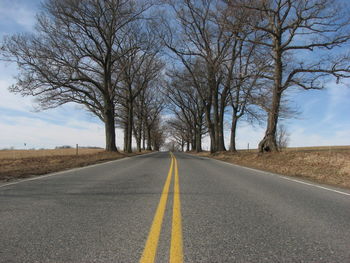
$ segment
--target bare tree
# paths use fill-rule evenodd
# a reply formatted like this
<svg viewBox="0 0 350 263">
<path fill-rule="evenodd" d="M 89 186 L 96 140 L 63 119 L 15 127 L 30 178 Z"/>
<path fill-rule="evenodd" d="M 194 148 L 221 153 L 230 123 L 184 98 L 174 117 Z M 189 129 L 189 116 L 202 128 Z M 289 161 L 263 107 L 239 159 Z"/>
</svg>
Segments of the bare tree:
<svg viewBox="0 0 350 263">
<path fill-rule="evenodd" d="M 264 49 L 253 43 L 245 40 L 250 37 L 252 33 L 249 27 L 245 26 L 245 20 L 249 18 L 249 13 L 244 13 L 244 19 L 241 19 L 242 14 L 236 15 L 231 13 L 229 9 L 222 10 L 222 11 L 222 21 L 226 27 L 226 30 L 233 32 L 229 56 L 226 59 L 222 64 L 223 78 L 223 85 L 229 90 L 228 103 L 232 107 L 231 126 L 230 145 L 229 150 L 236 153 L 236 133 L 238 121 L 244 117 L 251 122 L 256 121 L 260 122 L 264 115 L 259 107 L 257 102 L 261 102 L 261 99 L 264 95 L 265 89 L 263 88 L 265 84 L 262 80 L 261 74 L 269 69 L 270 60 L 266 58 Z"/>
<path fill-rule="evenodd" d="M 152 143 L 154 146 L 154 140 L 157 137 L 152 136 L 152 132 L 160 127 L 161 118 L 161 114 L 165 107 L 165 100 L 162 94 L 160 86 L 152 86 L 152 88 L 146 89 L 144 96 L 144 106 L 143 110 L 144 122 L 144 132 L 143 130 L 144 137 L 147 141 L 147 150 L 152 150 Z"/>
<path fill-rule="evenodd" d="M 36 34 L 18 34 L 5 38 L 2 49 L 5 58 L 11 61 L 17 62 L 20 72 L 17 78 L 17 83 L 9 90 L 26 95 L 36 96 L 43 109 L 56 107 L 66 103 L 73 102 L 83 105 L 104 122 L 106 135 L 106 151 L 117 151 L 115 143 L 115 101 L 121 80 L 120 69 L 120 59 L 134 51 L 134 47 L 125 46 L 124 42 L 129 34 L 129 25 L 140 19 L 142 14 L 149 8 L 149 4 L 134 0 L 49 0 L 43 3 L 43 11 L 37 18 Z"/>
<path fill-rule="evenodd" d="M 161 48 L 154 32 L 142 20 L 143 24 L 132 24 L 129 33 L 123 44 L 133 50 L 120 59 L 121 87 L 119 90 L 117 100 L 124 109 L 125 116 L 122 117 L 123 121 L 125 141 L 124 146 L 126 152 L 132 152 L 132 135 L 134 124 L 134 117 L 135 107 L 134 102 L 137 97 L 141 95 L 142 91 L 152 84 L 151 82 L 158 78 L 163 67 L 163 64 L 158 55 Z"/>
<path fill-rule="evenodd" d="M 154 122 L 152 126 L 151 135 L 151 140 L 154 152 L 155 151 L 160 151 L 161 147 L 165 144 L 165 138 L 166 134 L 165 132 L 165 128 L 162 121 L 161 116 L 158 116 Z"/>
<path fill-rule="evenodd" d="M 186 131 L 187 127 L 185 127 L 185 124 L 180 120 L 176 118 L 172 118 L 174 119 L 167 120 L 166 125 L 167 123 L 167 129 L 168 137 L 171 138 L 171 142 L 173 143 L 173 148 L 177 148 L 179 150 L 184 151 L 184 148 L 187 137 L 188 132 Z"/>
<path fill-rule="evenodd" d="M 277 128 L 276 139 L 277 144 L 279 151 L 281 151 L 288 146 L 290 135 L 287 130 L 286 126 L 282 124 L 278 124 Z"/>
<path fill-rule="evenodd" d="M 273 70 L 265 73 L 264 77 L 274 82 L 271 94 L 271 100 L 265 136 L 259 144 L 259 151 L 278 151 L 278 146 L 276 140 L 276 132 L 283 93 L 290 87 L 299 87 L 305 89 L 322 89 L 328 75 L 337 78 L 349 77 L 349 59 L 340 47 L 350 40 L 348 6 L 341 6 L 338 0 L 311 0 L 307 1 L 301 0 L 233 0 L 229 2 L 233 12 L 237 8 L 243 8 L 250 11 L 256 19 L 252 19 L 249 24 L 256 33 L 257 38 L 252 38 L 248 41 L 269 48 L 273 62 Z M 317 50 L 317 55 L 312 54 Z"/>
<path fill-rule="evenodd" d="M 169 102 L 170 109 L 174 114 L 176 119 L 184 123 L 183 131 L 186 132 L 186 142 L 189 150 L 189 146 L 191 143 L 191 148 L 197 152 L 202 152 L 202 137 L 205 133 L 204 122 L 204 112 L 205 114 L 204 106 L 197 90 L 194 88 L 192 79 L 187 70 L 183 71 L 174 71 L 168 74 L 170 80 L 166 88 L 166 97 Z"/>
<path fill-rule="evenodd" d="M 201 0 L 197 1 L 189 0 L 182 0 L 180 1 L 169 1 L 176 18 L 176 27 L 173 22 L 171 27 L 169 27 L 169 35 L 165 40 L 165 44 L 177 57 L 190 74 L 200 97 L 205 108 L 206 124 L 207 122 L 211 144 L 211 152 L 220 151 L 225 151 L 224 134 L 224 121 L 225 109 L 227 105 L 227 98 L 229 91 L 227 87 L 221 85 L 222 78 L 221 65 L 229 51 L 230 44 L 233 33 L 226 33 L 218 15 L 218 10 L 224 3 L 218 0 Z"/>
</svg>

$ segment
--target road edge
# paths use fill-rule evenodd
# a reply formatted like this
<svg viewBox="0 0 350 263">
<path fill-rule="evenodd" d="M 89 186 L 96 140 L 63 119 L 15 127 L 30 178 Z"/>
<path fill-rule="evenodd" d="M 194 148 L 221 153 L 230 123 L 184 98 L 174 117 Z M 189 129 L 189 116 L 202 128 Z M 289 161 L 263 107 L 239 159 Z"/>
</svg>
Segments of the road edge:
<svg viewBox="0 0 350 263">
<path fill-rule="evenodd" d="M 299 179 L 295 179 L 295 177 L 290 176 L 261 170 L 240 165 L 225 161 L 205 156 L 197 156 L 193 154 L 187 153 L 184 154 L 199 158 L 203 158 L 221 163 L 232 166 L 252 171 L 261 173 L 270 176 L 274 176 L 292 182 L 310 186 L 321 189 L 340 194 L 348 196 L 350 196 L 350 191 L 349 189 L 345 189 L 331 185 L 318 183 L 311 180 L 303 179 L 297 178 Z"/>
<path fill-rule="evenodd" d="M 91 168 L 108 164 L 121 161 L 148 155 L 154 154 L 160 152 L 152 152 L 150 153 L 140 154 L 132 156 L 128 156 L 124 157 L 114 160 L 110 160 L 103 162 L 100 163 L 87 165 L 82 167 L 78 167 L 60 171 L 39 175 L 33 175 L 29 178 L 17 179 L 10 182 L 8 182 L 2 183 L 0 180 L 0 188 L 28 181 L 32 181 L 41 179 L 57 175 L 61 175 L 61 174 L 73 172 Z"/>
</svg>

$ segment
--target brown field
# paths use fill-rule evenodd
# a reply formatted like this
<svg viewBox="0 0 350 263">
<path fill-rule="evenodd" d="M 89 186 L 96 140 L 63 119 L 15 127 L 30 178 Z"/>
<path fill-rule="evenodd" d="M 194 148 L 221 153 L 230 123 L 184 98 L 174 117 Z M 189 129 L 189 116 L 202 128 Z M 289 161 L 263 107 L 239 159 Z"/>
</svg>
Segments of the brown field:
<svg viewBox="0 0 350 263">
<path fill-rule="evenodd" d="M 310 147 L 289 147 L 282 150 L 284 151 L 323 151 L 337 151 L 350 150 L 350 146 L 314 146 Z M 241 149 L 243 150 L 238 150 L 238 152 L 258 152 L 258 150 L 256 149 L 250 149 L 249 151 L 245 149 Z"/>
<path fill-rule="evenodd" d="M 76 149 L 39 150 L 4 150 L 0 151 L 0 181 L 7 181 L 15 179 L 30 177 L 69 169 L 103 162 L 122 158 L 135 155 L 140 153 L 127 154 L 123 153 L 116 153 L 106 152 L 102 149 L 89 149 L 83 148 L 78 150 L 78 155 L 76 155 Z"/>
<path fill-rule="evenodd" d="M 38 157 L 59 156 L 68 156 L 76 155 L 76 149 L 71 148 L 73 149 L 54 149 L 32 150 L 0 150 L 0 159 L 8 159 L 29 158 Z M 80 148 L 79 148 L 78 151 L 78 155 L 94 154 L 105 151 L 102 149 Z"/>
<path fill-rule="evenodd" d="M 350 188 L 350 146 L 342 146 L 340 147 L 315 147 L 295 148 L 289 149 L 279 153 L 271 153 L 259 155 L 258 153 L 254 152 L 241 151 L 235 154 L 227 152 L 211 154 L 207 152 L 201 153 L 199 155 L 213 158 L 232 163 L 244 166 L 284 175 L 298 177 L 322 183 L 346 188 Z"/>
</svg>

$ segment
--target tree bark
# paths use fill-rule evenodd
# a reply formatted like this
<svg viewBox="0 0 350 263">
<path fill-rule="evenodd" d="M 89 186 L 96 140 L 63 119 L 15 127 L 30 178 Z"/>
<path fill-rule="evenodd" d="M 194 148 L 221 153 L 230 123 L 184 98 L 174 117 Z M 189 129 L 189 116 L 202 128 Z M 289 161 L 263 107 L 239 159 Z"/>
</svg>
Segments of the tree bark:
<svg viewBox="0 0 350 263">
<path fill-rule="evenodd" d="M 276 38 L 274 42 L 275 44 L 275 70 L 274 75 L 275 82 L 274 80 L 273 94 L 271 108 L 268 115 L 268 121 L 266 130 L 265 135 L 261 142 L 260 142 L 258 147 L 260 152 L 277 152 L 279 151 L 276 140 L 276 133 L 279 114 L 281 100 L 283 91 L 282 86 L 282 75 L 283 69 L 282 58 L 282 54 L 280 50 L 280 46 L 281 40 L 280 38 Z"/>
<path fill-rule="evenodd" d="M 211 105 L 207 105 L 205 108 L 205 112 L 206 122 L 207 122 L 210 139 L 210 152 L 212 153 L 216 152 L 215 134 L 215 131 L 213 123 L 212 124 L 210 113 L 211 115 Z"/>
<path fill-rule="evenodd" d="M 127 147 L 128 137 L 127 139 L 128 133 L 128 126 L 127 128 L 128 123 L 126 122 L 125 121 L 124 132 L 124 142 L 123 151 L 125 152 L 127 151 Z"/>
<path fill-rule="evenodd" d="M 105 130 L 106 140 L 106 148 L 105 146 L 106 151 L 118 152 L 116 145 L 115 125 L 114 107 L 112 102 L 109 103 L 105 103 L 107 104 L 105 108 L 104 115 Z"/>
<path fill-rule="evenodd" d="M 147 150 L 151 151 L 152 150 L 152 146 L 151 133 L 151 128 L 149 127 L 147 127 Z"/>
<path fill-rule="evenodd" d="M 138 152 L 141 152 L 141 141 L 142 143 L 141 133 L 138 133 L 136 137 L 136 141 L 137 149 Z"/>
<path fill-rule="evenodd" d="M 202 152 L 202 140 L 201 136 L 202 138 L 201 130 L 202 129 L 198 128 L 196 130 L 196 149 L 195 147 L 196 152 Z"/>
<path fill-rule="evenodd" d="M 224 137 L 224 106 L 221 106 L 221 111 L 219 115 L 218 126 L 218 151 L 226 151 Z"/>
<path fill-rule="evenodd" d="M 146 136 L 145 125 L 144 125 L 142 133 L 142 150 L 146 150 Z"/>
<path fill-rule="evenodd" d="M 196 130 L 194 130 L 194 134 L 192 138 L 192 146 L 191 150 L 195 151 L 197 147 L 196 145 L 197 143 L 197 134 Z"/>
<path fill-rule="evenodd" d="M 276 140 L 276 134 L 278 119 L 279 113 L 280 103 L 282 92 L 280 91 L 274 90 L 273 95 L 273 100 L 271 110 L 269 113 L 268 119 L 268 123 L 264 138 L 263 139 L 259 144 L 259 152 L 275 152 L 279 151 Z"/>
<path fill-rule="evenodd" d="M 235 112 L 234 112 L 232 116 L 231 134 L 230 137 L 230 149 L 229 147 L 230 152 L 237 152 L 236 147 L 236 132 L 238 119 Z"/>
<path fill-rule="evenodd" d="M 133 105 L 132 100 L 129 100 L 128 105 L 128 117 L 127 124 L 128 122 L 127 128 L 128 126 L 127 133 L 127 137 L 126 152 L 131 153 L 132 151 L 132 136 L 133 118 Z"/>
</svg>

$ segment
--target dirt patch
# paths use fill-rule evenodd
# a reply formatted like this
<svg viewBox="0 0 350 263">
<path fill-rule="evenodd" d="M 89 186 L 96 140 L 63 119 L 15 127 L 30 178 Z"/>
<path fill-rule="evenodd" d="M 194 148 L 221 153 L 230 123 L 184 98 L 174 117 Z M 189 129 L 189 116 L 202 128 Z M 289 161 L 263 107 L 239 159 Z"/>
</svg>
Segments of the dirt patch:
<svg viewBox="0 0 350 263">
<path fill-rule="evenodd" d="M 304 178 L 318 182 L 342 187 L 346 188 L 350 188 L 350 149 L 345 150 L 341 150 L 325 151 L 326 150 L 316 151 L 288 151 L 277 153 L 271 153 L 260 155 L 255 152 L 240 152 L 236 153 L 224 152 L 212 154 L 205 152 L 195 155 L 205 156 L 232 163 L 257 169 L 285 175 Z"/>
<path fill-rule="evenodd" d="M 3 155 L 0 159 L 0 181 L 9 181 L 14 179 L 25 178 L 70 169 L 104 162 L 123 158 L 136 155 L 141 153 L 134 153 L 130 154 L 106 152 L 99 150 L 94 150 L 94 151 L 79 155 L 69 154 L 64 155 L 61 150 L 59 154 L 57 152 L 47 156 L 39 156 L 32 153 L 25 153 L 26 156 L 30 155 L 34 157 L 31 157 L 14 158 L 12 155 L 7 158 Z"/>
</svg>

